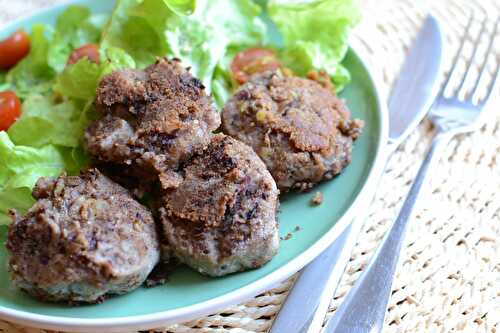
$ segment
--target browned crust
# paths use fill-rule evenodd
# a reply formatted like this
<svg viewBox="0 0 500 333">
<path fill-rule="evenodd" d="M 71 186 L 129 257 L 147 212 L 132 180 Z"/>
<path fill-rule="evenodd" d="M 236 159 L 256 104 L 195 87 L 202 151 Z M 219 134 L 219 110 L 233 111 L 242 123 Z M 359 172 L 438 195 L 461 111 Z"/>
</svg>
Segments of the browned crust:
<svg viewBox="0 0 500 333">
<path fill-rule="evenodd" d="M 286 191 L 292 188 L 306 189 L 320 181 L 338 173 L 350 162 L 352 142 L 359 136 L 363 123 L 359 120 L 349 120 L 349 112 L 344 102 L 335 96 L 332 92 L 315 81 L 296 77 L 286 76 L 277 71 L 256 75 L 236 92 L 224 108 L 222 116 L 224 132 L 250 145 L 264 161 L 282 191 Z"/>
<path fill-rule="evenodd" d="M 122 293 L 138 287 L 159 259 L 159 245 L 154 221 L 149 210 L 135 201 L 127 190 L 106 178 L 95 169 L 91 169 L 78 176 L 69 176 L 63 175 L 55 179 L 42 177 L 37 183 L 32 193 L 37 201 L 24 217 L 14 214 L 15 220 L 9 227 L 6 247 L 10 253 L 9 269 L 14 283 L 36 297 L 44 300 L 78 302 L 96 302 L 108 293 Z"/>
<path fill-rule="evenodd" d="M 159 174 L 169 169 L 175 169 L 184 161 L 201 150 L 209 143 L 212 133 L 220 124 L 220 117 L 213 105 L 211 97 L 206 94 L 203 84 L 182 67 L 179 60 L 167 60 L 162 58 L 144 70 L 120 70 L 105 76 L 100 82 L 97 90 L 96 107 L 104 116 L 88 128 L 85 135 L 85 145 L 90 154 L 102 164 L 123 166 L 127 169 L 127 177 L 135 177 L 146 183 L 156 181 Z"/>
</svg>

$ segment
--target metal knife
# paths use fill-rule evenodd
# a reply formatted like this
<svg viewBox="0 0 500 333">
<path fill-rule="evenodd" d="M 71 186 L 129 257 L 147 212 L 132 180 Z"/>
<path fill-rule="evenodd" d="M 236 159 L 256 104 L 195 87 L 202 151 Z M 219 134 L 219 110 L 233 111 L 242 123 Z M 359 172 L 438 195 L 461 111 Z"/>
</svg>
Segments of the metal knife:
<svg viewBox="0 0 500 333">
<path fill-rule="evenodd" d="M 441 69 L 441 62 L 443 50 L 443 37 L 438 21 L 432 16 L 428 16 L 411 47 L 397 80 L 394 85 L 388 102 L 389 112 L 389 141 L 387 158 L 418 124 L 429 110 L 439 89 L 438 79 Z M 272 326 L 269 333 L 294 333 L 305 332 L 316 333 L 320 330 L 330 302 L 346 266 L 365 216 L 359 216 L 341 235 L 337 240 L 303 270 L 291 290 Z"/>
</svg>

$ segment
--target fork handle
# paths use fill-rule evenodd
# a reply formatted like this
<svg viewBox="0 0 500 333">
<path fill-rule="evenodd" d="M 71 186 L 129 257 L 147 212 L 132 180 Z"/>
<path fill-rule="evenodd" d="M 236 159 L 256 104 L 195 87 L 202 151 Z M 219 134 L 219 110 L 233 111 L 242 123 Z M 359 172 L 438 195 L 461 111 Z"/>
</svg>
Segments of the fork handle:
<svg viewBox="0 0 500 333">
<path fill-rule="evenodd" d="M 440 154 L 446 147 L 452 135 L 438 132 L 433 139 L 431 146 L 420 168 L 412 186 L 398 216 L 375 253 L 370 263 L 326 327 L 324 332 L 347 333 L 373 333 L 382 331 L 383 325 L 391 290 L 392 283 L 407 227 L 422 188 L 426 184 L 427 176 L 439 158 Z"/>
</svg>

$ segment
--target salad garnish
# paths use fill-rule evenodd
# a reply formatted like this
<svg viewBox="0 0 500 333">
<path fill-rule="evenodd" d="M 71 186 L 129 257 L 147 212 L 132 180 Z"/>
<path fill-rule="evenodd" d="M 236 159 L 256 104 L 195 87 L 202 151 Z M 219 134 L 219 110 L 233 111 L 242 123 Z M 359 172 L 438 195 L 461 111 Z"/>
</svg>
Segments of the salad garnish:
<svg viewBox="0 0 500 333">
<path fill-rule="evenodd" d="M 179 58 L 184 66 L 191 67 L 192 74 L 201 79 L 220 108 L 252 71 L 278 67 L 290 69 L 295 75 L 304 77 L 313 75 L 338 92 L 349 82 L 349 74 L 341 63 L 348 49 L 348 33 L 360 18 L 360 12 L 354 0 L 264 1 L 239 0 L 118 0 L 111 15 L 93 14 L 86 6 L 70 5 L 58 18 L 54 26 L 34 24 L 28 35 L 20 30 L 0 44 L 0 92 L 5 92 L 0 112 L 0 119 L 7 119 L 0 130 L 0 224 L 11 223 L 6 210 L 13 207 L 22 213 L 34 202 L 30 192 L 38 178 L 44 176 L 57 176 L 64 171 L 71 175 L 77 173 L 89 163 L 82 147 L 83 130 L 96 118 L 94 103 L 96 86 L 103 76 L 120 68 L 144 68 L 159 57 Z M 4 48 L 16 44 L 16 57 L 4 52 Z M 247 57 L 256 53 L 264 56 Z"/>
</svg>

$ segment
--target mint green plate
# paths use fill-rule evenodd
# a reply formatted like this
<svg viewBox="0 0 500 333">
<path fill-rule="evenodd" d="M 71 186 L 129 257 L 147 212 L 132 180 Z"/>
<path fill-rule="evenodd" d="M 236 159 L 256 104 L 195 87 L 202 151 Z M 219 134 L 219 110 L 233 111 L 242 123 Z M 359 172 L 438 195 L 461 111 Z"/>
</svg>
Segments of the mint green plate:
<svg viewBox="0 0 500 333">
<path fill-rule="evenodd" d="M 208 314 L 264 291 L 299 270 L 318 255 L 339 236 L 355 215 L 367 192 L 376 185 L 375 181 L 382 168 L 381 154 L 387 138 L 387 114 L 379 96 L 373 78 L 357 54 L 351 48 L 344 63 L 352 75 L 352 83 L 341 93 L 341 97 L 346 99 L 353 116 L 365 120 L 364 132 L 355 145 L 351 165 L 338 177 L 315 188 L 324 194 L 324 204 L 312 208 L 309 203 L 313 193 L 287 195 L 281 199 L 280 235 L 292 234 L 291 238 L 281 242 L 279 254 L 263 268 L 219 278 L 207 278 L 185 267 L 176 270 L 165 285 L 149 289 L 141 288 L 127 295 L 111 298 L 102 304 L 74 307 L 38 302 L 18 290 L 11 285 L 7 271 L 7 254 L 4 245 L 0 246 L 0 318 L 31 326 L 50 329 L 74 331 L 114 331 L 150 328 Z M 28 29 L 35 23 L 52 23 L 65 6 L 59 6 L 13 23 L 0 32 L 0 38 L 21 27 Z M 71 2 L 88 5 L 95 13 L 109 13 L 113 5 L 112 1 L 89 0 Z M 6 228 L 2 227 L 0 231 L 0 243 L 5 243 Z M 301 231 L 293 232 L 298 225 Z"/>
</svg>

